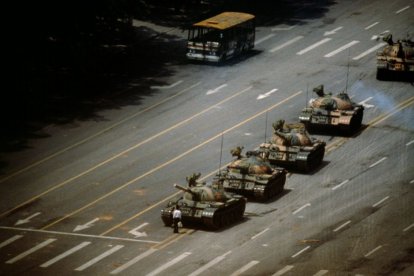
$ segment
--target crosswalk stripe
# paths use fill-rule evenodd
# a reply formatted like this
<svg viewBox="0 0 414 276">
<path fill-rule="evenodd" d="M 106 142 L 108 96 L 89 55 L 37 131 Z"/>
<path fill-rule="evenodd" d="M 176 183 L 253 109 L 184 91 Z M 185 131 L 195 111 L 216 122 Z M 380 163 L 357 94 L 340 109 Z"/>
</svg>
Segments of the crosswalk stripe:
<svg viewBox="0 0 414 276">
<path fill-rule="evenodd" d="M 290 265 L 288 265 L 286 266 L 280 270 L 278 271 L 274 274 L 271 276 L 280 276 L 284 274 L 292 269 L 293 269 L 294 266 Z"/>
<path fill-rule="evenodd" d="M 11 264 L 16 262 L 23 258 L 48 245 L 56 240 L 57 239 L 49 239 L 45 241 L 30 249 L 9 260 L 5 262 L 8 264 Z"/>
<path fill-rule="evenodd" d="M 325 55 L 324 57 L 331 57 L 343 51 L 348 48 L 349 48 L 358 43 L 360 42 L 356 40 L 355 40 L 353 41 L 352 41 L 333 51 Z"/>
<path fill-rule="evenodd" d="M 126 263 L 122 265 L 116 269 L 110 272 L 110 274 L 117 274 L 121 272 L 139 261 L 150 255 L 156 251 L 156 249 L 150 248 L 150 249 L 143 253 L 132 259 Z"/>
<path fill-rule="evenodd" d="M 94 258 L 86 263 L 75 269 L 77 271 L 82 271 L 87 268 L 98 262 L 108 256 L 119 250 L 125 246 L 123 245 L 119 245 L 115 246 L 109 250 Z"/>
<path fill-rule="evenodd" d="M 238 276 L 240 275 L 252 267 L 261 262 L 258 262 L 260 261 L 254 260 L 250 262 L 239 269 L 230 275 L 231 276 Z"/>
<path fill-rule="evenodd" d="M 325 38 L 319 41 L 320 42 L 315 43 L 300 51 L 295 54 L 300 55 L 301 55 L 321 45 L 331 40 L 331 38 Z"/>
<path fill-rule="evenodd" d="M 186 252 L 184 253 L 170 261 L 159 267 L 150 273 L 146 275 L 148 276 L 154 276 L 160 273 L 166 269 L 179 262 L 183 259 L 192 254 L 190 253 L 192 252 Z"/>
<path fill-rule="evenodd" d="M 195 276 L 200 274 L 209 268 L 220 262 L 225 259 L 226 256 L 232 252 L 230 251 L 228 251 L 228 252 L 222 255 L 217 257 L 208 263 L 198 269 L 187 276 Z"/>
<path fill-rule="evenodd" d="M 10 244 L 15 241 L 23 237 L 23 235 L 16 235 L 14 236 L 9 239 L 5 241 L 0 244 L 0 248 L 7 246 L 9 244 Z"/>
<path fill-rule="evenodd" d="M 91 243 L 92 242 L 83 242 L 69 250 L 42 264 L 40 267 L 45 268 L 51 265 L 68 256 L 78 251 Z"/>
</svg>

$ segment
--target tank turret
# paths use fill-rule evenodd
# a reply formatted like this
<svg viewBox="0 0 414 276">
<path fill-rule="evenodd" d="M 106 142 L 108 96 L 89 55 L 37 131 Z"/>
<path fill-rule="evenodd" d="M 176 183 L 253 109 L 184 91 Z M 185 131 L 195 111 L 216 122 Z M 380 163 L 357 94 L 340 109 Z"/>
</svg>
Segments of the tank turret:
<svg viewBox="0 0 414 276">
<path fill-rule="evenodd" d="M 401 40 L 393 41 L 392 34 L 389 34 L 382 39 L 387 43 L 382 50 L 378 51 L 376 56 L 377 62 L 377 71 L 376 76 L 378 80 L 383 80 L 390 76 L 390 73 L 408 74 L 411 79 L 413 79 L 414 71 L 414 41 L 408 38 Z"/>
<path fill-rule="evenodd" d="M 264 160 L 253 152 L 248 152 L 245 157 L 241 153 L 242 147 L 238 147 L 237 150 L 231 150 L 232 155 L 237 158 L 227 166 L 226 170 L 220 172 L 215 179 L 215 183 L 219 183 L 227 191 L 251 197 L 257 200 L 264 201 L 269 199 L 282 192 L 283 191 L 286 178 L 286 170 L 281 168 L 272 168 L 269 163 Z"/>
<path fill-rule="evenodd" d="M 316 128 L 320 129 L 330 127 L 336 128 L 348 134 L 354 133 L 356 131 L 361 128 L 364 108 L 362 105 L 357 104 L 351 100 L 347 93 L 343 92 L 339 93 L 336 95 L 332 95 L 332 93 L 325 93 L 322 84 L 312 90 L 318 95 L 318 98 L 310 99 L 309 106 L 303 109 L 299 117 L 300 122 L 304 124 L 307 130 L 310 131 Z"/>
<path fill-rule="evenodd" d="M 292 168 L 290 167 L 296 168 L 302 171 L 309 172 L 321 164 L 325 151 L 326 143 L 310 136 L 306 129 L 304 124 L 300 123 L 292 123 L 288 124 L 283 120 L 279 120 L 273 123 L 274 132 L 271 141 L 262 143 L 257 151 L 257 154 L 274 165 Z"/>
<path fill-rule="evenodd" d="M 161 212 L 161 218 L 166 226 L 171 226 L 172 222 L 172 213 L 175 207 L 179 206 L 182 213 L 182 221 L 184 225 L 192 223 L 200 223 L 212 229 L 217 229 L 231 224 L 238 220 L 242 219 L 244 212 L 246 203 L 246 199 L 242 196 L 234 194 L 228 193 L 223 189 L 218 186 L 210 186 L 196 181 L 201 175 L 199 174 L 194 174 L 188 178 L 187 176 L 188 188 L 174 183 L 174 187 L 184 192 L 184 193 L 177 198 L 170 201 L 167 205 Z"/>
</svg>

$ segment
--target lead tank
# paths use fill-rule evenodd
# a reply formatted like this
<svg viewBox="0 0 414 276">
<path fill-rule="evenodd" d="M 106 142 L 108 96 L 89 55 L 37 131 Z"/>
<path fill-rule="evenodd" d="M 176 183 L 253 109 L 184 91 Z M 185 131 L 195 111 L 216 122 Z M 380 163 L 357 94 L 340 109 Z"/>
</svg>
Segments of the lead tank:
<svg viewBox="0 0 414 276">
<path fill-rule="evenodd" d="M 380 51 L 378 51 L 376 56 L 377 62 L 377 69 L 376 78 L 379 80 L 383 80 L 387 78 L 391 72 L 411 74 L 411 78 L 414 73 L 414 42 L 409 39 L 393 41 L 391 33 L 382 39 L 388 44 Z"/>
<path fill-rule="evenodd" d="M 342 92 L 334 96 L 330 93 L 324 93 L 324 88 L 323 84 L 318 86 L 312 90 L 318 95 L 318 98 L 310 100 L 309 106 L 303 109 L 299 117 L 300 122 L 304 124 L 307 130 L 312 130 L 317 127 L 321 128 L 332 127 L 340 130 L 347 134 L 351 134 L 360 129 L 363 117 L 364 106 L 363 106 L 352 101 L 346 92 Z"/>
<path fill-rule="evenodd" d="M 322 162 L 324 156 L 326 143 L 310 136 L 306 130 L 304 124 L 300 123 L 292 123 L 286 124 L 284 120 L 279 120 L 273 123 L 274 132 L 271 141 L 262 143 L 257 151 L 258 154 L 273 165 L 294 167 L 302 171 L 308 172 L 319 166 Z"/>
<path fill-rule="evenodd" d="M 174 187 L 184 192 L 184 194 L 168 203 L 166 207 L 161 212 L 161 218 L 166 226 L 171 226 L 173 222 L 172 217 L 172 213 L 178 205 L 182 213 L 182 222 L 184 225 L 190 223 L 199 223 L 211 229 L 218 229 L 224 227 L 242 219 L 246 204 L 246 199 L 242 196 L 225 192 L 223 189 L 217 186 L 209 186 L 204 183 L 201 183 L 196 180 L 200 177 L 200 174 L 194 174 L 188 178 L 187 176 L 188 187 L 185 187 L 175 184 Z"/>
<path fill-rule="evenodd" d="M 253 152 L 247 152 L 246 156 L 242 156 L 243 147 L 238 147 L 231 150 L 232 156 L 237 158 L 228 165 L 226 170 L 220 172 L 218 176 L 216 177 L 215 182 L 222 186 L 225 190 L 230 192 L 248 196 L 260 201 L 265 201 L 282 192 L 285 184 L 287 171 L 282 168 L 272 168 L 268 162 Z"/>
</svg>

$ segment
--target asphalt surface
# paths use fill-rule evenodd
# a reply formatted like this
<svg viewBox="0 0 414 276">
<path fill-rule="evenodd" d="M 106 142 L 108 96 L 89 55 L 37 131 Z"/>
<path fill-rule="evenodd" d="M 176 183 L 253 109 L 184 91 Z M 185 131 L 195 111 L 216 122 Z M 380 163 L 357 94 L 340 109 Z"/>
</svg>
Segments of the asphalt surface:
<svg viewBox="0 0 414 276">
<path fill-rule="evenodd" d="M 333 4 L 322 17 L 304 19 L 299 11 L 293 24 L 272 25 L 257 28 L 255 51 L 220 66 L 195 63 L 167 64 L 170 76 L 153 76 L 160 84 L 149 88 L 154 91 L 138 104 L 100 111 L 98 120 L 77 121 L 67 125 L 50 125 L 43 130 L 48 137 L 31 141 L 26 149 L 2 157 L 8 165 L 0 180 L 0 275 L 105 275 L 109 274 L 130 275 L 413 275 L 414 271 L 414 192 L 414 86 L 408 81 L 379 81 L 375 79 L 375 52 L 381 42 L 375 38 L 390 31 L 396 39 L 414 30 L 414 2 L 409 0 L 379 1 L 345 1 Z M 173 234 L 171 228 L 163 226 L 159 211 L 179 192 L 172 187 L 175 182 L 185 185 L 185 177 L 199 171 L 208 183 L 220 167 L 231 161 L 230 149 L 239 145 L 252 150 L 270 136 L 271 122 L 281 118 L 295 123 L 301 110 L 312 96 L 312 88 L 323 83 L 326 90 L 336 93 L 346 89 L 354 101 L 366 105 L 361 131 L 350 137 L 319 133 L 314 136 L 327 142 L 327 151 L 322 166 L 310 174 L 291 173 L 287 180 L 284 193 L 266 203 L 249 202 L 243 221 L 216 232 L 196 227 L 180 229 L 180 234 Z M 168 44 L 171 37 L 185 45 L 185 33 L 168 29 L 168 38 L 160 34 L 152 43 Z"/>
</svg>

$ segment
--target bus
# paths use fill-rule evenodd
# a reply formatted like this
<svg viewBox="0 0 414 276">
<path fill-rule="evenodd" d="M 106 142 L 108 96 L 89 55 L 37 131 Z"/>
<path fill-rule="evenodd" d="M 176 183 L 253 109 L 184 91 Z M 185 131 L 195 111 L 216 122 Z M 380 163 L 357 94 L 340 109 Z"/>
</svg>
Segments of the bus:
<svg viewBox="0 0 414 276">
<path fill-rule="evenodd" d="M 220 62 L 237 55 L 254 47 L 255 39 L 255 16 L 247 13 L 235 12 L 224 12 L 213 17 L 194 24 L 190 27 L 188 32 L 187 51 L 186 55 L 188 59 L 215 62 Z"/>
</svg>

